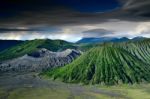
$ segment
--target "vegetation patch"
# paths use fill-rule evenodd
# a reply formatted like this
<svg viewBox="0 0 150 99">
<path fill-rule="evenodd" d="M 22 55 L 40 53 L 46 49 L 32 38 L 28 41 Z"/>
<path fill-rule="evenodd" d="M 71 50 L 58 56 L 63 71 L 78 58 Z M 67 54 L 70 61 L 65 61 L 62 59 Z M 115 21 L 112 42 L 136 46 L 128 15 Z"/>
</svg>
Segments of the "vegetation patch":
<svg viewBox="0 0 150 99">
<path fill-rule="evenodd" d="M 64 82 L 74 83 L 93 84 L 109 85 L 120 84 L 126 84 L 143 83 L 150 82 L 150 66 L 149 64 L 142 61 L 137 57 L 133 55 L 129 52 L 125 50 L 122 48 L 106 45 L 102 45 L 104 46 L 93 48 L 82 55 L 73 62 L 70 64 L 64 67 L 51 70 L 44 73 L 42 74 L 46 75 L 55 80 L 58 79 L 63 81 Z"/>
<path fill-rule="evenodd" d="M 13 47 L 12 47 L 1 52 L 0 53 L 0 61 L 2 61 L 15 58 L 22 56 L 26 54 L 29 54 L 35 51 L 36 51 L 41 48 L 45 48 L 51 51 L 60 51 L 70 48 L 74 48 L 76 47 L 72 45 L 74 44 L 61 40 L 52 40 L 48 39 L 44 40 L 37 39 L 37 40 L 26 41 Z"/>
</svg>

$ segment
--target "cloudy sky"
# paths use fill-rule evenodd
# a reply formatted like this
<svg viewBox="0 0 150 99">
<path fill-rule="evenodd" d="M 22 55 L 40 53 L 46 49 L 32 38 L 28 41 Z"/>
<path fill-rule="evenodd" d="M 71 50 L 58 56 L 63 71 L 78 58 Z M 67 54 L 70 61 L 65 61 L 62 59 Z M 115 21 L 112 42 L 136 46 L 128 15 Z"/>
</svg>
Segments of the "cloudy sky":
<svg viewBox="0 0 150 99">
<path fill-rule="evenodd" d="M 0 3 L 0 39 L 8 39 L 25 40 L 38 39 L 36 38 L 42 39 L 46 38 L 53 39 L 61 39 L 73 42 L 78 40 L 84 37 L 125 37 L 132 38 L 138 36 L 150 37 L 150 0 L 1 0 Z"/>
</svg>

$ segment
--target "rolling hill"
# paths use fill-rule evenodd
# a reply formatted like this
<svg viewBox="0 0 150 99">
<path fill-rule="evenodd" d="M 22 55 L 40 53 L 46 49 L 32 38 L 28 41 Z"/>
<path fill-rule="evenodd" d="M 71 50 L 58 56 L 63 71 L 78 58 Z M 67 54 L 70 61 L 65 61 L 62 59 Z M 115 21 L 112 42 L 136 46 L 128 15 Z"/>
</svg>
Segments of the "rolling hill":
<svg viewBox="0 0 150 99">
<path fill-rule="evenodd" d="M 26 54 L 29 54 L 33 52 L 39 50 L 37 49 L 45 48 L 51 51 L 57 52 L 55 51 L 60 51 L 70 48 L 74 48 L 76 47 L 72 45 L 74 44 L 61 40 L 57 40 L 43 39 L 44 40 L 40 39 L 38 39 L 36 40 L 26 41 L 22 43 L 7 49 L 1 52 L 0 53 L 0 61 L 2 61 L 15 58 L 22 56 Z"/>
<path fill-rule="evenodd" d="M 146 82 L 150 82 L 150 64 L 148 64 L 148 62 L 143 61 L 139 58 L 143 56 L 140 54 L 141 52 L 146 53 L 148 54 L 148 55 L 144 57 L 148 57 L 148 56 L 150 51 L 148 46 L 150 41 L 146 40 L 142 41 L 131 43 L 130 42 L 126 43 L 121 43 L 120 45 L 110 44 L 105 44 L 102 46 L 93 48 L 82 55 L 73 62 L 72 63 L 61 68 L 57 68 L 43 73 L 54 79 L 59 79 L 65 82 L 77 83 L 90 84 L 102 84 L 109 85 L 120 84 L 124 83 L 129 84 Z M 138 53 L 133 55 L 132 51 L 134 51 L 135 48 L 135 53 Z M 136 48 L 137 46 L 138 46 L 137 50 Z M 142 51 L 140 52 L 141 49 Z"/>
</svg>

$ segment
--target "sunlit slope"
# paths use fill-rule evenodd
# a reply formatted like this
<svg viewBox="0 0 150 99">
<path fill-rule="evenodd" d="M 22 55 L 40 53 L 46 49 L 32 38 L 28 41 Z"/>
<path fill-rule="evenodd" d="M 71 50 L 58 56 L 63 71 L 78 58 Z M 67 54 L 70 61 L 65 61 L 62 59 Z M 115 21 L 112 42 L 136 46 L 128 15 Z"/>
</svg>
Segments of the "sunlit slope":
<svg viewBox="0 0 150 99">
<path fill-rule="evenodd" d="M 84 54 L 82 55 L 76 60 L 70 64 L 64 67 L 55 69 L 45 73 L 45 74 L 54 79 L 59 79 L 65 82 L 79 83 L 90 84 L 103 84 L 110 85 L 124 83 L 129 83 L 134 84 L 132 83 L 149 82 L 150 80 L 150 66 L 147 64 L 141 61 L 137 58 L 125 50 L 119 48 L 115 48 L 107 45 L 102 46 L 104 47 L 97 47 L 90 50 Z"/>
<path fill-rule="evenodd" d="M 133 42 L 128 42 L 117 44 L 113 44 L 117 47 L 119 47 L 124 49 L 130 53 L 144 62 L 149 63 L 150 65 L 150 39 L 145 39 L 145 40 Z"/>
<path fill-rule="evenodd" d="M 25 42 L 18 45 L 5 50 L 1 52 L 0 53 L 0 61 L 4 60 L 11 59 L 21 56 L 23 56 L 25 54 L 31 53 L 41 48 L 45 48 L 51 51 L 61 51 L 68 48 L 75 48 L 72 43 L 67 42 L 62 40 L 53 40 L 47 39 L 43 40 L 37 39 L 38 40 L 25 41 Z"/>
</svg>

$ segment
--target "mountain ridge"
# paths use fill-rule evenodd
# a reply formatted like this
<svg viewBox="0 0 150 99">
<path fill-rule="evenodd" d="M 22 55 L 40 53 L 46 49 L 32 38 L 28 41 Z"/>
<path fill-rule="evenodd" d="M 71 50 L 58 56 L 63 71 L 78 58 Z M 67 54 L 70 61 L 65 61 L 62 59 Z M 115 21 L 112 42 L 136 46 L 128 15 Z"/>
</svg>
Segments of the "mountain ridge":
<svg viewBox="0 0 150 99">
<path fill-rule="evenodd" d="M 76 48 L 73 44 L 66 41 L 61 40 L 57 40 L 43 39 L 38 39 L 34 40 L 26 41 L 18 45 L 12 47 L 0 52 L 0 61 L 2 61 L 6 60 L 11 59 L 22 56 L 26 54 L 28 54 L 38 50 L 38 49 L 45 48 L 52 51 L 61 51 L 69 48 L 74 49 Z"/>
<path fill-rule="evenodd" d="M 56 79 L 60 79 L 62 81 L 69 83 L 74 83 L 93 84 L 102 84 L 106 85 L 125 84 L 132 84 L 137 83 L 150 82 L 150 64 L 142 60 L 138 57 L 134 55 L 133 55 L 127 50 L 122 47 L 125 45 L 121 45 L 122 43 L 120 45 L 121 47 L 115 46 L 114 45 L 116 44 L 103 44 L 103 46 L 93 48 L 86 52 L 70 64 L 66 65 L 65 67 L 59 68 L 58 68 L 45 72 L 44 75 L 46 75 L 54 80 Z M 145 43 L 149 43 L 150 41 L 148 40 L 148 41 Z M 142 45 L 140 45 L 139 50 L 141 46 L 142 48 Z M 149 51 L 150 53 L 150 50 L 146 50 Z"/>
<path fill-rule="evenodd" d="M 126 37 L 119 38 L 115 37 L 103 37 L 97 38 L 94 37 L 90 38 L 83 38 L 75 43 L 98 43 L 111 42 L 115 42 L 113 43 L 120 42 L 124 42 L 132 40 L 135 41 L 142 40 L 146 38 L 144 37 L 135 37 L 131 39 L 130 39 Z"/>
</svg>

